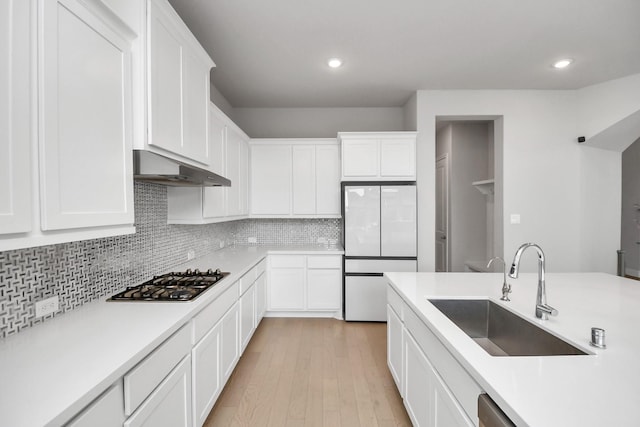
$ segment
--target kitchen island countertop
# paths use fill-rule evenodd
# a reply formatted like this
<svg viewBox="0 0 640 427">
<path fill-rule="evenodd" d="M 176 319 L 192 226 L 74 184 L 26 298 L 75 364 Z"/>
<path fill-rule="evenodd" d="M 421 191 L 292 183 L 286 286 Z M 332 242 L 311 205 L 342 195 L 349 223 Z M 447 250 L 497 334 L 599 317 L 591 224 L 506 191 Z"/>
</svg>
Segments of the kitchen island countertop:
<svg viewBox="0 0 640 427">
<path fill-rule="evenodd" d="M 518 426 L 640 426 L 640 332 L 640 282 L 600 273 L 566 273 L 546 274 L 548 303 L 559 311 L 558 316 L 543 321 L 535 318 L 534 309 L 537 286 L 537 274 L 521 274 L 519 279 L 511 279 L 512 291 L 510 303 L 501 301 L 502 273 L 386 273 L 386 277 L 408 305 L 436 335 L 454 357 Z M 488 298 L 580 348 L 590 354 L 583 356 L 557 356 L 495 357 L 488 354 L 430 303 L 427 298 Z M 606 329 L 607 349 L 598 349 L 589 345 L 591 326 Z"/>
<path fill-rule="evenodd" d="M 111 385 L 144 358 L 147 354 L 180 328 L 269 253 L 296 254 L 343 254 L 342 248 L 329 249 L 322 245 L 286 246 L 239 246 L 229 247 L 166 270 L 219 268 L 231 274 L 192 302 L 106 302 L 106 296 L 16 334 L 0 340 L 0 426 L 27 427 L 61 425 L 89 404 Z M 137 283 L 122 283 L 122 289 Z"/>
</svg>

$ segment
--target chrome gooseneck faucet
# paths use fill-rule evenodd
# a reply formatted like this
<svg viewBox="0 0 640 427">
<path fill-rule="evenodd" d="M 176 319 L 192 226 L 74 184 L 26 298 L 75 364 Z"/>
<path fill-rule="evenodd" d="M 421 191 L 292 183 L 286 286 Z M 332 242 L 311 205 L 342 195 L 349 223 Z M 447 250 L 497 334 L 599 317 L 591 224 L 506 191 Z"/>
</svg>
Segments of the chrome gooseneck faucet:
<svg viewBox="0 0 640 427">
<path fill-rule="evenodd" d="M 520 260 L 523 253 L 527 248 L 532 247 L 537 251 L 538 259 L 538 285 L 536 301 L 536 317 L 544 320 L 548 319 L 549 315 L 555 316 L 559 313 L 557 310 L 547 304 L 546 296 L 545 275 L 545 257 L 543 251 L 537 244 L 531 243 L 525 243 L 518 248 L 514 257 L 509 276 L 514 279 L 518 277 Z"/>
</svg>

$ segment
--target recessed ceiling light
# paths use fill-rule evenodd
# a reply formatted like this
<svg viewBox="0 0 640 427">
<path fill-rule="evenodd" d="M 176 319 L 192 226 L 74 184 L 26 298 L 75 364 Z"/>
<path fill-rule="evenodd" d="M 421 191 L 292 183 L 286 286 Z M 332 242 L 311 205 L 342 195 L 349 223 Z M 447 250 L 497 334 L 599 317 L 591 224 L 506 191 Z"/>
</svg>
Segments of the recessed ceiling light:
<svg viewBox="0 0 640 427">
<path fill-rule="evenodd" d="M 563 59 L 558 61 L 553 64 L 553 67 L 557 69 L 561 69 L 565 68 L 570 65 L 573 61 L 570 59 Z"/>
<path fill-rule="evenodd" d="M 343 63 L 341 59 L 337 58 L 332 58 L 328 60 L 328 63 L 329 67 L 333 68 L 337 68 L 341 67 Z"/>
</svg>

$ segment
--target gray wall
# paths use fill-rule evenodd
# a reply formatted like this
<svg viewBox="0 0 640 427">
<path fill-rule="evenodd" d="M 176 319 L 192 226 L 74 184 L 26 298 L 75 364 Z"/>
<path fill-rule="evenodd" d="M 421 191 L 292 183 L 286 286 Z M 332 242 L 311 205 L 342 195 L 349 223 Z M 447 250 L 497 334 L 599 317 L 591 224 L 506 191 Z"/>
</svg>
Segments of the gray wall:
<svg viewBox="0 0 640 427">
<path fill-rule="evenodd" d="M 252 138 L 335 138 L 337 133 L 341 131 L 399 131 L 404 130 L 404 112 L 402 107 L 393 107 L 389 108 L 234 108 L 234 121 L 248 135 Z"/>
<path fill-rule="evenodd" d="M 640 239 L 640 139 L 638 139 L 622 153 L 622 196 L 621 237 L 621 249 L 625 251 L 626 267 L 627 273 L 636 277 L 640 277 L 640 244 L 637 243 Z"/>
</svg>

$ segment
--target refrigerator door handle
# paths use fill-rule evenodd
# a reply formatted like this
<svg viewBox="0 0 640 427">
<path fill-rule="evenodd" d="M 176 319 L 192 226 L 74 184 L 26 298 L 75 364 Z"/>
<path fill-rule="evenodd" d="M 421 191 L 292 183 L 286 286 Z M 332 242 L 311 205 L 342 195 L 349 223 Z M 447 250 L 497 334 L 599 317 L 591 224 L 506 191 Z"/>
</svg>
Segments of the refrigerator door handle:
<svg viewBox="0 0 640 427">
<path fill-rule="evenodd" d="M 353 273 L 345 272 L 344 274 L 345 276 L 354 277 L 383 277 L 383 273 Z"/>
</svg>

